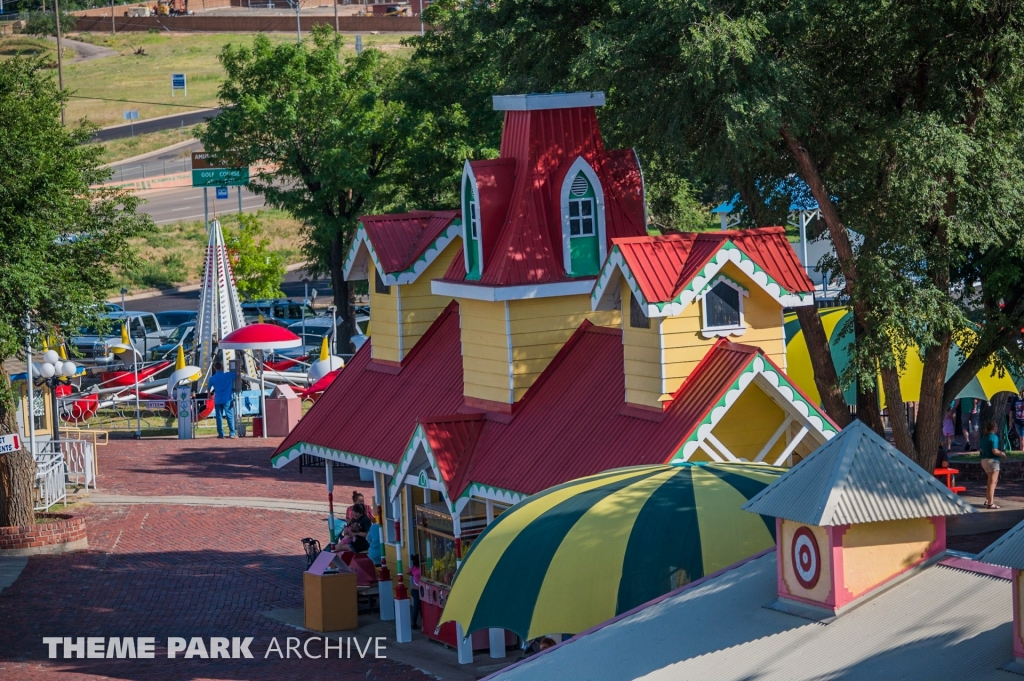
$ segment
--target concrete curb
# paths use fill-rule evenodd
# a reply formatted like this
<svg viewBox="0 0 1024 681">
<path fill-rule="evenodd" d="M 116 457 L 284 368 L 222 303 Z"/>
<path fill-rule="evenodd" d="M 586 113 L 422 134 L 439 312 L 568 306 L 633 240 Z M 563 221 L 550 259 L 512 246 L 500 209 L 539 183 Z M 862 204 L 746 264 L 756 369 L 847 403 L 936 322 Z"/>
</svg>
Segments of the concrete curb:
<svg viewBox="0 0 1024 681">
<path fill-rule="evenodd" d="M 101 166 L 103 168 L 111 168 L 129 163 L 155 155 L 168 152 L 186 146 L 190 145 L 199 141 L 196 137 L 187 140 L 132 157 L 112 162 Z"/>
<path fill-rule="evenodd" d="M 46 555 L 59 554 L 88 549 L 88 539 L 84 538 L 75 541 L 53 544 L 37 547 L 14 549 L 0 549 L 0 557 L 20 557 L 38 555 Z"/>
<path fill-rule="evenodd" d="M 144 505 L 148 504 L 229 508 L 241 508 L 322 514 L 328 514 L 328 506 L 327 502 L 253 497 L 211 497 L 178 495 L 158 496 L 141 496 L 94 493 L 80 501 L 98 505 Z M 335 510 L 336 516 L 344 517 L 348 505 L 336 505 Z"/>
</svg>

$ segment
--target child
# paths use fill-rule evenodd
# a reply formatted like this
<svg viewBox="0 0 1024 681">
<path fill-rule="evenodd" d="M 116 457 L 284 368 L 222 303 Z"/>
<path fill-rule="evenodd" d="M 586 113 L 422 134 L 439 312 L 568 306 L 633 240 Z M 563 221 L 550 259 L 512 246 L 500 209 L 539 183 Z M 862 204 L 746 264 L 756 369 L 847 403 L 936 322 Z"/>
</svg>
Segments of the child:
<svg viewBox="0 0 1024 681">
<path fill-rule="evenodd" d="M 952 448 L 953 438 L 955 434 L 955 411 L 950 407 L 946 412 L 942 425 L 942 432 L 945 442 L 945 448 L 948 453 Z"/>
<path fill-rule="evenodd" d="M 997 428 L 995 422 L 989 421 L 986 425 L 980 442 L 981 458 L 981 465 L 987 476 L 986 497 L 984 507 L 988 509 L 997 509 L 1001 508 L 994 503 L 994 495 L 1000 469 L 1000 459 L 1007 459 L 1006 453 L 998 448 L 999 444 L 999 439 L 996 433 Z"/>
</svg>

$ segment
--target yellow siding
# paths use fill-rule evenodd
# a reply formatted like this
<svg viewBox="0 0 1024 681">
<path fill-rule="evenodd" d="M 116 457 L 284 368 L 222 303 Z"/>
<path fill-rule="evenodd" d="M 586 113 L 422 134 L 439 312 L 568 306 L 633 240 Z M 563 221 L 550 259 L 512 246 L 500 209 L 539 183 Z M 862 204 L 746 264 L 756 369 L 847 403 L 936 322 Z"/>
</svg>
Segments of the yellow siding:
<svg viewBox="0 0 1024 681">
<path fill-rule="evenodd" d="M 460 304 L 465 392 L 465 396 L 506 403 L 519 400 L 582 322 L 588 319 L 596 325 L 617 326 L 621 323 L 618 311 L 590 311 L 589 295 L 565 297 L 508 301 L 508 323 L 506 324 L 506 303 L 462 299 Z M 511 349 L 511 368 L 509 363 Z"/>
<path fill-rule="evenodd" d="M 786 417 L 785 412 L 753 381 L 733 404 L 715 428 L 713 433 L 736 457 L 750 461 L 755 459 L 762 448 L 771 438 Z M 771 463 L 785 450 L 787 438 L 782 435 L 763 460 L 767 463 Z"/>
<path fill-rule="evenodd" d="M 785 348 L 782 311 L 781 306 L 732 263 L 727 263 L 722 272 L 745 287 L 749 294 L 743 301 L 745 330 L 742 335 L 729 337 L 735 342 L 760 347 L 779 367 L 785 368 Z M 664 344 L 666 392 L 672 393 L 678 388 L 715 342 L 717 337 L 704 338 L 700 332 L 702 325 L 701 303 L 693 302 L 678 316 L 664 318 L 662 325 Z"/>
<path fill-rule="evenodd" d="M 390 286 L 390 294 L 377 294 L 372 272 L 369 281 L 370 308 L 371 312 L 372 354 L 374 359 L 400 363 L 453 298 L 431 294 L 431 280 L 442 276 L 456 253 L 461 252 L 461 239 L 456 238 L 435 259 L 411 284 Z"/>
<path fill-rule="evenodd" d="M 375 288 L 373 271 L 369 276 L 369 291 L 371 318 L 370 328 L 372 337 L 371 346 L 371 351 L 373 359 L 395 362 L 400 361 L 398 350 L 397 298 L 395 294 L 395 287 L 391 287 L 391 292 L 387 295 L 377 293 Z"/>
<path fill-rule="evenodd" d="M 660 409 L 662 405 L 659 399 L 662 394 L 662 365 L 660 345 L 660 318 L 652 318 L 649 329 L 631 327 L 629 323 L 629 314 L 632 293 L 623 278 L 621 285 L 622 292 L 624 363 L 626 395 L 625 400 L 629 403 Z"/>
</svg>

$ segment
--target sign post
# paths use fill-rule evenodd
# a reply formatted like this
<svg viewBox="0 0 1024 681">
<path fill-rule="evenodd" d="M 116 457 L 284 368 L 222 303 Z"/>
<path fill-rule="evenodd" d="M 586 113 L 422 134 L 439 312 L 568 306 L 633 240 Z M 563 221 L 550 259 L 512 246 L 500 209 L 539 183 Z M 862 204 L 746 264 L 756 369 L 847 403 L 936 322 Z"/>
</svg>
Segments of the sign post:
<svg viewBox="0 0 1024 681">
<path fill-rule="evenodd" d="M 123 112 L 123 119 L 130 121 L 131 134 L 134 138 L 134 120 L 137 120 L 139 117 L 139 110 L 127 110 Z"/>
<path fill-rule="evenodd" d="M 171 73 L 171 95 L 173 99 L 176 90 L 182 90 L 185 97 L 187 98 L 187 92 L 186 73 Z"/>
</svg>

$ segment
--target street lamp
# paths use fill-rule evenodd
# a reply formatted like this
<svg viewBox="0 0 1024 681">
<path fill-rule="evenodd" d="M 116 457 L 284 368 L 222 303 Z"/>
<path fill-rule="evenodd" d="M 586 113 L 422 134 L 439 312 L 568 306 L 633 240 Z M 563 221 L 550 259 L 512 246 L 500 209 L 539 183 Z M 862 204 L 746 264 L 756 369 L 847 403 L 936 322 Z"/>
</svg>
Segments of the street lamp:
<svg viewBox="0 0 1024 681">
<path fill-rule="evenodd" d="M 43 379 L 40 384 L 50 386 L 53 416 L 53 441 L 60 442 L 59 407 L 56 390 L 59 385 L 65 384 L 77 374 L 78 368 L 74 362 L 62 360 L 59 354 L 53 350 L 48 350 L 43 355 L 41 363 L 32 364 L 32 381 L 29 381 L 30 391 L 33 382 L 39 378 Z M 34 423 L 31 428 L 34 432 Z"/>
<path fill-rule="evenodd" d="M 116 354 L 120 356 L 129 352 L 132 354 L 132 365 L 134 376 L 135 389 L 134 389 L 136 413 L 137 419 L 136 439 L 141 439 L 141 413 L 139 389 L 138 362 L 140 355 L 128 333 L 127 326 L 122 325 L 122 338 L 120 343 L 111 346 L 111 350 Z M 123 356 L 121 360 L 128 364 Z"/>
</svg>

